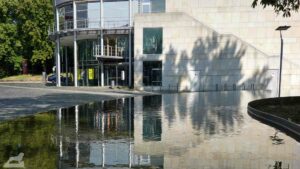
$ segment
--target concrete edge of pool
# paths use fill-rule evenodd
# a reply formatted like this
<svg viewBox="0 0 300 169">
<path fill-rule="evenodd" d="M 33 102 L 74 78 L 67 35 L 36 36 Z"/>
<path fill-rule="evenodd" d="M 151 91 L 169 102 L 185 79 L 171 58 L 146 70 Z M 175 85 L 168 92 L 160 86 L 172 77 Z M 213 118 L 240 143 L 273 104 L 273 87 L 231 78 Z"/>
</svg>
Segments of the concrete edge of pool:
<svg viewBox="0 0 300 169">
<path fill-rule="evenodd" d="M 269 99 L 265 99 L 255 100 L 248 103 L 247 111 L 249 115 L 257 120 L 258 120 L 278 129 L 285 132 L 288 135 L 300 142 L 300 125 L 296 123 L 289 121 L 283 118 L 272 114 L 267 112 L 262 111 L 257 108 L 255 104 L 260 103 L 266 101 L 278 100 L 278 98 L 267 98 Z M 284 99 L 289 98 L 293 98 L 291 97 L 287 97 Z M 300 97 L 297 97 L 297 99 L 300 99 Z"/>
</svg>

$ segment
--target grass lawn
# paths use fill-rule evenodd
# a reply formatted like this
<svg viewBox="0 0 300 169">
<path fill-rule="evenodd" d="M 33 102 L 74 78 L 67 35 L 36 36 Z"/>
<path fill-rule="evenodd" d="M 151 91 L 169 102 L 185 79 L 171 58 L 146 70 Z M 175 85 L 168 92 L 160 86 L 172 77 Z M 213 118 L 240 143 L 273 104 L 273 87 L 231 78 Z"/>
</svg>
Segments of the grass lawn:
<svg viewBox="0 0 300 169">
<path fill-rule="evenodd" d="M 11 76 L 0 79 L 0 81 L 10 82 L 11 80 L 11 82 L 16 81 L 37 81 L 41 82 L 42 80 L 42 75 L 33 75 L 27 74 L 29 75 L 19 75 Z"/>
</svg>

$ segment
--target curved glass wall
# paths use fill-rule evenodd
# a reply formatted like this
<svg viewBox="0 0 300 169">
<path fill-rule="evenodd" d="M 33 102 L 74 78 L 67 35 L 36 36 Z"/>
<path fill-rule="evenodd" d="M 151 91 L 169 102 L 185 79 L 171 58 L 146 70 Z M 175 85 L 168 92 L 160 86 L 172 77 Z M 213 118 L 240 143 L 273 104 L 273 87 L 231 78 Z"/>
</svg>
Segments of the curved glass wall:
<svg viewBox="0 0 300 169">
<path fill-rule="evenodd" d="M 103 27 L 105 28 L 128 27 L 130 18 L 129 17 L 129 0 L 116 1 L 104 0 L 103 5 Z M 77 20 L 77 28 L 101 28 L 101 2 L 78 2 L 76 7 L 77 11 L 76 10 Z M 148 13 L 165 12 L 165 0 L 132 0 L 131 3 L 132 13 L 132 17 L 137 13 Z M 73 4 L 68 4 L 64 6 L 59 8 L 58 7 L 59 23 L 59 30 L 64 30 L 73 29 Z"/>
<path fill-rule="evenodd" d="M 78 82 L 79 86 L 99 86 L 100 84 L 100 66 L 96 58 L 93 54 L 93 47 L 95 43 L 97 43 L 98 39 L 89 39 L 85 40 L 79 40 L 78 43 Z"/>
<path fill-rule="evenodd" d="M 104 27 L 108 28 L 117 27 L 127 27 L 129 24 L 129 5 L 128 1 L 112 1 L 114 2 L 107 1 L 109 2 L 104 2 L 103 6 L 104 12 Z"/>
<path fill-rule="evenodd" d="M 81 3 L 77 4 L 77 27 L 80 28 L 100 28 L 101 24 L 100 23 L 100 11 L 101 13 L 100 3 L 98 2 L 95 2 L 91 3 Z"/>
<path fill-rule="evenodd" d="M 59 21 L 59 30 L 64 30 L 73 29 L 73 5 L 71 4 L 69 5 L 67 5 L 62 7 L 58 9 Z"/>
<path fill-rule="evenodd" d="M 128 37 L 124 35 L 118 36 L 104 36 L 104 56 L 110 56 L 111 60 L 105 61 L 103 70 L 104 76 L 104 85 L 107 86 L 113 85 L 114 86 L 126 86 L 128 83 L 128 64 L 124 63 L 125 60 L 128 55 Z M 89 39 L 85 40 L 79 40 L 78 43 L 78 86 L 101 86 L 101 66 L 95 56 L 95 45 L 100 43 L 98 39 Z M 123 57 L 123 59 L 112 59 L 117 56 L 115 55 L 119 55 Z"/>
</svg>

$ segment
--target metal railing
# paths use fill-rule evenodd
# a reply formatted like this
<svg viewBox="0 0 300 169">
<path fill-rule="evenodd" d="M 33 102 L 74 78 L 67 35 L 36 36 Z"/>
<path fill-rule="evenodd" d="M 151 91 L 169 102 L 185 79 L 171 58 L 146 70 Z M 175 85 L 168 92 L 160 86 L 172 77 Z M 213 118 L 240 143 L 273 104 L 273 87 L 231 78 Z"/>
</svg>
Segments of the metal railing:
<svg viewBox="0 0 300 169">
<path fill-rule="evenodd" d="M 188 89 L 181 88 L 180 84 L 176 83 L 177 84 L 173 84 L 158 86 L 147 86 L 148 89 L 145 90 L 147 90 L 163 92 L 182 92 L 186 91 L 201 92 L 223 91 L 250 91 L 263 90 L 267 90 L 265 85 L 261 84 L 248 83 L 246 84 L 244 83 L 239 85 L 235 84 L 228 84 L 230 83 L 220 84 L 210 85 L 204 84 L 200 85 L 197 87 L 192 89 L 188 88 Z"/>
<path fill-rule="evenodd" d="M 103 55 L 106 56 L 110 56 L 125 57 L 125 48 L 123 47 L 118 47 L 106 45 L 104 45 L 103 48 Z M 94 50 L 93 48 L 94 54 L 94 56 L 101 56 L 101 45 L 94 45 Z"/>
<path fill-rule="evenodd" d="M 59 30 L 68 30 L 73 29 L 73 21 L 64 21 L 64 22 L 59 24 Z"/>
<path fill-rule="evenodd" d="M 93 20 L 85 19 L 77 20 L 77 28 L 81 29 L 88 28 L 96 28 L 100 29 L 101 28 L 105 29 L 120 28 L 124 28 L 129 27 L 129 18 L 119 17 L 108 17 L 103 19 L 103 27 L 101 27 L 101 23 L 100 19 L 98 20 Z M 70 20 L 66 21 L 59 23 L 59 30 L 62 31 L 72 30 L 74 27 L 73 20 Z M 56 31 L 56 27 L 54 23 L 53 25 L 49 27 L 48 34 L 50 35 L 55 33 Z"/>
</svg>

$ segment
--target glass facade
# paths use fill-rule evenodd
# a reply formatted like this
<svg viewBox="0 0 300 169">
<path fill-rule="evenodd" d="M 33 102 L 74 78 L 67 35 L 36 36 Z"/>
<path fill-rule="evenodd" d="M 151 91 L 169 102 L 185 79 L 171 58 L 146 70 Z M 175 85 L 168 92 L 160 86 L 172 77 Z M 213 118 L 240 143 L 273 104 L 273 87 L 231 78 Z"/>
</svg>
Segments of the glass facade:
<svg viewBox="0 0 300 169">
<path fill-rule="evenodd" d="M 60 55 L 56 55 L 61 58 L 60 71 L 57 76 L 64 75 L 66 80 L 61 80 L 61 85 L 58 81 L 58 86 L 63 85 L 86 86 L 106 86 L 114 84 L 120 86 L 126 86 L 130 83 L 129 78 L 133 76 L 133 70 L 129 75 L 129 56 L 133 57 L 133 49 L 134 43 L 131 35 L 131 44 L 129 42 L 129 36 L 130 16 L 129 12 L 131 7 L 133 17 L 137 13 L 161 12 L 165 11 L 165 0 L 131 0 L 130 4 L 128 0 L 112 1 L 114 0 L 104 0 L 103 4 L 98 1 L 75 1 L 77 2 L 70 1 L 58 0 L 60 4 L 56 4 L 57 10 L 58 31 L 64 31 L 58 33 L 61 40 L 59 45 L 60 51 Z M 158 54 L 162 53 L 162 28 L 144 28 L 144 54 Z M 157 70 L 153 67 L 145 66 L 152 70 L 147 70 L 149 78 L 146 83 L 149 85 L 161 85 L 161 70 Z M 75 24 L 79 30 L 76 35 L 65 31 L 73 31 Z M 74 46 L 76 40 L 77 42 L 77 53 L 74 53 Z M 74 66 L 74 59 L 77 55 L 77 67 Z M 85 28 L 93 28 L 97 30 L 90 30 L 85 32 Z M 129 45 L 131 45 L 131 55 L 129 52 Z M 101 43 L 100 37 L 103 37 L 103 43 Z M 101 29 L 101 23 L 105 24 Z M 94 38 L 90 33 L 95 35 Z M 75 8 L 72 4 L 76 4 Z M 69 37 L 74 36 L 73 39 Z M 105 31 L 100 31 L 102 29 Z"/>
<path fill-rule="evenodd" d="M 119 57 L 124 57 L 122 60 L 121 58 L 115 59 L 111 59 L 101 60 L 101 62 L 104 62 L 104 66 L 103 70 L 104 76 L 103 82 L 105 86 L 112 86 L 110 85 L 119 86 L 124 86 L 128 85 L 128 64 L 124 63 L 125 56 L 128 56 L 128 36 L 122 35 L 115 36 L 109 35 L 111 36 L 104 36 L 104 56 Z M 83 40 L 78 41 L 78 86 L 101 86 L 101 68 L 100 62 L 95 56 L 95 50 L 94 48 L 96 44 L 99 44 L 100 39 L 89 39 Z"/>
<path fill-rule="evenodd" d="M 144 86 L 161 86 L 162 84 L 162 62 L 160 61 L 144 61 L 143 64 L 143 82 Z"/>
<path fill-rule="evenodd" d="M 114 56 L 127 58 L 129 53 L 128 48 L 128 35 L 106 35 L 108 36 L 104 36 L 104 55 L 107 56 Z"/>
<path fill-rule="evenodd" d="M 109 2 L 104 2 L 103 6 L 104 12 L 104 27 L 106 28 L 121 27 L 125 27 L 129 26 L 129 5 L 128 1 L 107 1 Z"/>
<path fill-rule="evenodd" d="M 95 2 L 91 3 L 81 3 L 77 4 L 77 27 L 80 28 L 100 28 L 100 14 L 101 10 L 100 6 L 100 2 Z"/>
<path fill-rule="evenodd" d="M 114 86 L 112 85 L 119 86 L 127 86 L 128 82 L 128 64 L 108 64 L 104 65 L 104 85 L 107 86 Z"/>
<path fill-rule="evenodd" d="M 98 62 L 96 58 L 93 54 L 93 48 L 94 44 L 98 42 L 97 38 L 92 40 L 88 39 L 89 40 L 82 40 L 78 41 L 78 82 L 79 86 L 99 86 L 100 84 L 100 68 Z"/>
<path fill-rule="evenodd" d="M 143 53 L 146 54 L 161 54 L 162 52 L 162 41 L 163 33 L 162 28 L 144 28 L 143 31 Z"/>
<path fill-rule="evenodd" d="M 104 1 L 103 4 L 103 21 L 105 28 L 124 27 L 129 27 L 129 0 L 123 0 L 121 1 Z M 76 9 L 77 9 L 76 13 L 77 17 L 77 28 L 101 28 L 101 6 L 100 2 L 79 2 Z M 132 15 L 139 13 L 150 13 L 165 12 L 165 0 L 131 0 L 132 7 Z M 59 21 L 59 26 L 60 30 L 64 30 L 73 29 L 73 4 L 68 4 L 58 9 Z"/>
<path fill-rule="evenodd" d="M 58 9 L 59 21 L 59 30 L 62 30 L 73 29 L 73 5 L 71 4 L 69 5 L 67 5 Z"/>
</svg>

